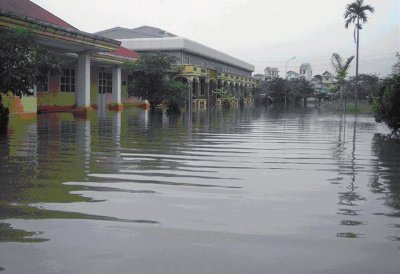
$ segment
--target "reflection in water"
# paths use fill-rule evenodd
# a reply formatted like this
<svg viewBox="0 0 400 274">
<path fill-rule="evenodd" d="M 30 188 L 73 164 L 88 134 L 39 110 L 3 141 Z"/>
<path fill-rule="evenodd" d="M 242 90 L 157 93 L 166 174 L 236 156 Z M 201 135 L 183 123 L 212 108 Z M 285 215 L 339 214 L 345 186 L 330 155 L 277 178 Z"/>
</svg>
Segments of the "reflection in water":
<svg viewBox="0 0 400 274">
<path fill-rule="evenodd" d="M 337 237 L 344 238 L 359 238 L 365 234 L 356 233 L 359 225 L 367 223 L 366 221 L 358 218 L 364 218 L 364 216 L 360 216 L 360 211 L 359 207 L 368 200 L 357 191 L 359 190 L 357 177 L 358 173 L 362 171 L 362 165 L 359 165 L 357 159 L 359 156 L 356 149 L 358 140 L 357 131 L 357 123 L 358 119 L 357 115 L 353 117 L 348 117 L 345 113 L 340 115 L 337 144 L 334 148 L 333 158 L 337 161 L 340 168 L 339 171 L 338 177 L 329 179 L 331 183 L 337 184 L 340 189 L 338 196 L 339 199 L 338 204 L 339 205 L 338 212 L 339 215 L 344 215 L 348 217 L 352 216 L 356 219 L 347 219 L 339 221 L 339 225 L 350 227 L 348 226 L 354 227 L 355 231 L 349 232 L 340 232 L 336 234 Z M 347 122 L 348 118 L 353 119 L 351 130 L 352 130 L 351 140 L 346 139 L 346 130 L 349 125 Z"/>
<path fill-rule="evenodd" d="M 362 234 L 358 234 L 350 232 L 344 232 L 340 233 L 336 233 L 338 234 L 336 236 L 340 238 L 351 238 L 349 239 L 361 238 L 365 235 Z"/>
<path fill-rule="evenodd" d="M 71 239 L 66 236 L 73 230 L 91 240 L 79 242 L 79 248 L 90 251 L 84 256 L 88 262 L 98 255 L 102 247 L 98 242 L 108 242 L 107 252 L 112 253 L 114 243 L 122 238 L 131 244 L 119 243 L 111 257 L 123 258 L 125 254 L 149 257 L 167 255 L 158 253 L 163 245 L 178 251 L 169 253 L 180 262 L 193 260 L 200 254 L 210 254 L 210 265 L 226 266 L 235 263 L 237 258 L 228 261 L 226 254 L 243 254 L 247 259 L 257 255 L 251 265 L 265 270 L 266 266 L 258 264 L 269 258 L 276 258 L 268 267 L 282 260 L 277 254 L 288 254 L 292 259 L 300 256 L 315 257 L 327 251 L 319 249 L 316 245 L 332 246 L 333 254 L 321 257 L 321 264 L 332 269 L 351 252 L 363 250 L 362 244 L 380 244 L 376 251 L 389 261 L 388 251 L 399 241 L 400 188 L 398 181 L 400 174 L 400 146 L 375 132 L 384 132 L 371 117 L 323 113 L 319 108 L 280 109 L 276 106 L 222 110 L 213 109 L 178 115 L 167 115 L 163 110 L 154 112 L 130 108 L 122 112 L 110 112 L 104 109 L 89 113 L 86 117 L 76 117 L 70 113 L 40 115 L 36 121 L 26 122 L 9 132 L 8 136 L 0 136 L 0 240 L 14 247 L 12 242 L 32 243 L 49 253 Z M 135 263 L 135 267 L 146 266 L 147 273 L 161 273 L 152 268 L 143 260 Z M 307 269 L 308 263 L 298 273 L 323 272 L 324 268 Z M 209 273 L 235 273 L 235 271 L 214 271 L 222 268 L 214 267 Z M 216 246 L 216 239 L 226 239 L 230 237 L 223 245 Z M 6 260 L 2 267 L 13 269 L 13 263 Z M 242 246 L 254 240 L 248 252 Z M 385 271 L 395 269 L 390 261 Z M 12 256 L 13 249 L 7 249 L 6 255 Z M 96 261 L 102 267 L 107 267 L 107 263 Z M 277 270 L 289 264 L 278 264 Z M 175 235 L 186 235 L 182 240 Z M 365 259 L 370 254 L 359 254 Z M 32 273 L 41 273 L 39 268 Z"/>
<path fill-rule="evenodd" d="M 365 223 L 358 221 L 347 220 L 343 220 L 339 223 L 342 225 L 350 226 L 361 225 Z"/>
<path fill-rule="evenodd" d="M 377 174 L 372 177 L 371 184 L 372 191 L 381 194 L 384 199 L 387 206 L 392 209 L 390 214 L 394 216 L 400 216 L 400 163 L 400 141 L 390 139 L 387 135 L 375 134 L 372 143 L 372 149 L 377 158 L 376 163 L 376 168 Z"/>
</svg>

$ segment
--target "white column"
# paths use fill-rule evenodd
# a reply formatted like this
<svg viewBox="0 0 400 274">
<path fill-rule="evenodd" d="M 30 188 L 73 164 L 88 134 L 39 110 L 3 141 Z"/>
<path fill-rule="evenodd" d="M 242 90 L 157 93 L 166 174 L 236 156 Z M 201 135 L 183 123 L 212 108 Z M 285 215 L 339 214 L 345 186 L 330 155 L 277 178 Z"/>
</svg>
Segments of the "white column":
<svg viewBox="0 0 400 274">
<path fill-rule="evenodd" d="M 121 103 L 121 66 L 117 66 L 112 69 L 112 103 L 115 104 L 120 105 Z"/>
<path fill-rule="evenodd" d="M 86 53 L 81 53 L 83 54 L 79 54 L 78 58 L 77 75 L 77 91 L 76 98 L 77 106 L 80 108 L 86 108 L 90 106 L 90 55 Z"/>
<path fill-rule="evenodd" d="M 187 109 L 190 114 L 193 110 L 192 111 L 193 94 L 193 77 L 190 77 L 188 80 L 188 98 Z"/>
<path fill-rule="evenodd" d="M 206 105 L 207 103 L 206 108 L 209 109 L 210 99 L 210 78 L 206 77 L 208 78 L 205 78 L 205 92 L 207 100 Z"/>
</svg>

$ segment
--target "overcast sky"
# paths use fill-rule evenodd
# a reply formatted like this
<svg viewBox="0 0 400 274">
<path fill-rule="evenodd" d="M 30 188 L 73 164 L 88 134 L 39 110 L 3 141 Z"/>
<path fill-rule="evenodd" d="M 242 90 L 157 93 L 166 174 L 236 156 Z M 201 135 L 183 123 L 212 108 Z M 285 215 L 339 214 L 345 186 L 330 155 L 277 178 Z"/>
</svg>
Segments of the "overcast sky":
<svg viewBox="0 0 400 274">
<path fill-rule="evenodd" d="M 288 65 L 288 70 L 298 71 L 301 63 L 308 62 L 312 65 L 314 75 L 327 70 L 333 71 L 330 61 L 331 53 L 336 52 L 346 58 L 355 54 L 355 46 L 353 38 L 353 26 L 345 30 L 343 15 L 346 5 L 351 0 L 203 0 L 199 1 L 187 0 L 111 0 L 32 0 L 37 4 L 48 10 L 82 31 L 94 32 L 118 26 L 132 28 L 144 25 L 158 27 L 178 35 L 191 39 L 229 54 L 255 65 L 257 74 L 268 66 L 280 68 L 280 76 L 284 76 L 286 60 L 296 56 Z M 388 74 L 395 59 L 395 53 L 400 50 L 400 0 L 365 0 L 366 3 L 375 7 L 375 13 L 369 16 L 369 20 L 361 31 L 360 42 L 360 72 L 365 73 Z M 355 71 L 353 65 L 350 72 Z"/>
</svg>

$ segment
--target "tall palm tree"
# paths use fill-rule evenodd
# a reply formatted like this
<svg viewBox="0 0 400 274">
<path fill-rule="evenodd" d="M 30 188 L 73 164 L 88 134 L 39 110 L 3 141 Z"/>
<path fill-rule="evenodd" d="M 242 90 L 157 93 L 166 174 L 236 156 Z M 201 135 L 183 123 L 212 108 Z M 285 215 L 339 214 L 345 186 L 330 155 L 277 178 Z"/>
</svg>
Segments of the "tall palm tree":
<svg viewBox="0 0 400 274">
<path fill-rule="evenodd" d="M 357 110 L 358 81 L 358 75 L 359 53 L 359 32 L 362 28 L 362 24 L 367 22 L 368 17 L 367 16 L 367 12 L 374 13 L 374 7 L 368 5 L 364 5 L 364 0 L 356 0 L 356 1 L 347 5 L 344 15 L 346 29 L 351 24 L 355 24 L 355 32 L 354 34 L 356 42 L 356 66 L 355 89 L 355 107 Z"/>
<path fill-rule="evenodd" d="M 337 53 L 333 53 L 331 58 L 331 62 L 336 72 L 336 76 L 337 84 L 339 87 L 340 102 L 343 109 L 342 87 L 343 89 L 344 82 L 346 77 L 351 63 L 354 58 L 354 56 L 349 57 L 344 64 L 343 64 L 341 56 Z"/>
</svg>

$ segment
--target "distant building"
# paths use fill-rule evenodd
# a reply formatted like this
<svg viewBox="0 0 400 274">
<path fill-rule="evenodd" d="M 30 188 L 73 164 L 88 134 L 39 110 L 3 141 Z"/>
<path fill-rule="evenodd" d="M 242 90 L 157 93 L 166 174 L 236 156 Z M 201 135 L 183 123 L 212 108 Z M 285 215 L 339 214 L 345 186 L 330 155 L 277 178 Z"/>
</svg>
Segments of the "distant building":
<svg viewBox="0 0 400 274">
<path fill-rule="evenodd" d="M 318 74 L 314 76 L 313 75 L 312 82 L 315 83 L 322 83 L 322 76 Z"/>
<path fill-rule="evenodd" d="M 97 32 L 94 34 L 121 41 L 124 46 L 141 54 L 145 53 L 158 52 L 175 57 L 177 65 L 190 65 L 205 69 L 213 70 L 222 73 L 229 74 L 233 76 L 239 76 L 246 77 L 250 79 L 254 70 L 254 66 L 246 62 L 197 42 L 176 35 L 159 28 L 148 26 L 142 26 L 133 29 L 117 27 Z"/>
<path fill-rule="evenodd" d="M 257 79 L 261 81 L 265 81 L 265 75 L 263 74 L 256 74 L 252 76 L 256 79 Z"/>
<path fill-rule="evenodd" d="M 243 98 L 247 89 L 251 89 L 257 87 L 257 80 L 252 77 L 254 66 L 244 61 L 212 48 L 194 41 L 176 35 L 159 28 L 148 26 L 143 26 L 131 29 L 118 27 L 105 30 L 95 33 L 96 35 L 118 40 L 123 46 L 140 54 L 159 52 L 163 54 L 175 57 L 176 61 L 176 67 L 180 69 L 178 80 L 189 84 L 188 91 L 193 93 L 187 103 L 191 106 L 190 100 L 196 109 L 209 104 L 216 104 L 216 97 L 213 92 L 216 88 L 221 88 L 228 89 L 239 98 Z"/>
<path fill-rule="evenodd" d="M 330 72 L 326 71 L 322 74 L 322 84 L 332 84 L 333 82 L 333 76 Z"/>
<path fill-rule="evenodd" d="M 300 77 L 299 73 L 292 71 L 288 71 L 287 74 L 287 78 L 288 80 L 295 79 L 299 79 L 299 75 Z"/>
<path fill-rule="evenodd" d="M 312 69 L 310 64 L 308 63 L 303 63 L 300 67 L 299 71 L 300 73 L 299 79 L 300 78 L 302 78 L 308 81 L 311 81 L 312 79 Z"/>
<path fill-rule="evenodd" d="M 269 81 L 271 80 L 279 77 L 279 72 L 278 68 L 267 67 L 264 71 L 265 77 L 266 80 Z"/>
</svg>

